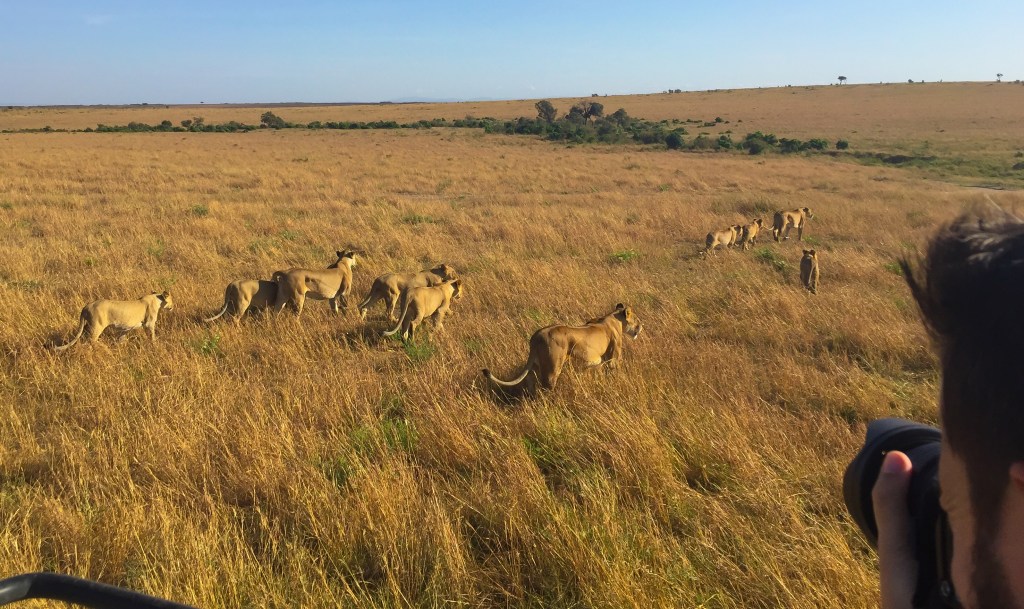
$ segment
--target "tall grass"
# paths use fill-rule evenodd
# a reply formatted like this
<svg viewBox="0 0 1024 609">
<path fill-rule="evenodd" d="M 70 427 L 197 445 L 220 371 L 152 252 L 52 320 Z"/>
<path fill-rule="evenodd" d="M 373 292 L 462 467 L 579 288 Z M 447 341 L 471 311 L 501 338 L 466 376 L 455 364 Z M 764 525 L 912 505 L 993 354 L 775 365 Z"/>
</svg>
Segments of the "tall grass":
<svg viewBox="0 0 1024 609">
<path fill-rule="evenodd" d="M 0 135 L 0 464 L 0 575 L 48 568 L 133 587 L 202 606 L 541 606 L 868 607 L 877 604 L 875 560 L 842 507 L 840 476 L 871 418 L 893 415 L 935 420 L 936 369 L 901 277 L 885 269 L 894 257 L 921 243 L 938 222 L 985 195 L 915 179 L 902 171 L 787 158 L 694 157 L 612 148 L 570 150 L 535 141 L 442 130 L 410 133 L 91 134 Z M 466 279 L 467 291 L 444 326 L 412 348 L 379 337 L 389 323 L 378 308 L 361 324 L 353 311 L 334 317 L 323 302 L 308 302 L 303 317 L 265 315 L 206 327 L 199 319 L 219 309 L 225 283 L 296 265 L 327 266 L 338 246 L 353 243 L 369 252 L 354 271 L 357 298 L 379 273 L 452 263 Z M 570 370 L 555 391 L 510 407 L 492 399 L 478 374 L 484 365 L 503 375 L 523 364 L 531 331 L 548 322 L 578 323 L 606 312 L 621 300 L 635 307 L 646 328 L 616 373 Z M 794 241 L 694 258 L 708 229 L 744 220 L 754 204 L 815 209 L 805 233 L 815 238 L 822 271 L 820 294 L 810 298 L 789 272 L 801 255 Z M 42 344 L 70 334 L 82 305 L 95 298 L 129 298 L 169 286 L 178 306 L 160 317 L 155 344 L 139 335 L 52 354 Z M 992 193 L 1004 206 L 1022 203 L 1020 193 Z"/>
</svg>

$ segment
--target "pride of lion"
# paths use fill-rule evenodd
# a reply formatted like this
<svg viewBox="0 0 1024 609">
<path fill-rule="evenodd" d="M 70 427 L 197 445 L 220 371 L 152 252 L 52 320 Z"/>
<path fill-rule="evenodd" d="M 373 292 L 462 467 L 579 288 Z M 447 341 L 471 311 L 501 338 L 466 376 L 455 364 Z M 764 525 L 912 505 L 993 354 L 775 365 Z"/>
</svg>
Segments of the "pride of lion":
<svg viewBox="0 0 1024 609">
<path fill-rule="evenodd" d="M 705 240 L 705 247 L 698 252 L 698 256 L 705 257 L 714 253 L 717 248 L 725 249 L 738 246 L 744 251 L 756 245 L 756 239 L 764 225 L 762 218 L 756 218 L 745 224 L 733 225 L 720 230 L 715 230 L 708 233 Z M 777 242 L 788 240 L 790 229 L 797 228 L 797 241 L 803 241 L 803 232 L 807 220 L 814 217 L 809 207 L 803 207 L 797 209 L 776 211 L 773 216 L 771 231 L 773 239 Z M 800 263 L 802 284 L 811 294 L 816 294 L 819 271 L 818 260 L 815 250 L 804 250 L 804 255 Z"/>
<path fill-rule="evenodd" d="M 624 337 L 637 338 L 643 328 L 634 310 L 620 302 L 610 313 L 578 326 L 559 324 L 538 329 L 530 339 L 527 361 L 516 378 L 507 381 L 497 378 L 485 367 L 482 374 L 501 394 L 533 393 L 537 388 L 553 389 L 565 364 L 572 359 L 586 367 L 617 368 L 623 357 Z M 237 325 L 250 311 L 267 310 L 279 313 L 289 306 L 300 316 L 307 298 L 328 301 L 333 313 L 349 309 L 348 299 L 353 289 L 353 270 L 362 251 L 347 248 L 336 252 L 336 260 L 326 268 L 292 268 L 273 272 L 270 279 L 245 279 L 232 282 L 225 288 L 223 305 L 219 313 L 202 320 L 210 324 L 227 314 Z M 443 329 L 443 323 L 452 306 L 465 292 L 465 282 L 451 265 L 441 264 L 418 272 L 391 272 L 376 277 L 364 299 L 357 306 L 360 320 L 365 321 L 368 310 L 381 301 L 387 310 L 387 319 L 396 323 L 393 329 L 383 331 L 384 336 L 399 335 L 403 341 L 413 340 L 418 327 L 429 317 L 433 322 L 435 332 Z M 96 341 L 107 327 L 119 330 L 121 339 L 134 329 L 146 327 L 152 341 L 156 339 L 155 326 L 160 309 L 172 310 L 175 305 L 170 294 L 166 291 L 146 295 L 137 300 L 97 300 L 82 308 L 77 334 L 66 343 L 52 346 L 55 351 L 65 351 L 85 335 L 87 342 Z M 744 251 L 754 246 L 764 223 L 762 217 L 707 233 L 700 255 L 706 256 L 718 250 L 738 247 Z M 798 241 L 802 241 L 805 223 L 814 216 L 808 207 L 774 212 L 771 234 L 776 242 L 787 240 L 791 229 L 796 227 Z M 810 293 L 817 293 L 819 266 L 816 250 L 804 250 L 800 264 L 801 283 Z"/>
</svg>

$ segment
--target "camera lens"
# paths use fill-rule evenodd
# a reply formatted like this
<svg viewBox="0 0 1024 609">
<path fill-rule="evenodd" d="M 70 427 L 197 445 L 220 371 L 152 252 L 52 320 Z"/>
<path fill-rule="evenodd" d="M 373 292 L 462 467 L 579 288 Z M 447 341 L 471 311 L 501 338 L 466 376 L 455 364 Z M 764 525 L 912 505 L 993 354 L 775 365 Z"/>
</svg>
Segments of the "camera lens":
<svg viewBox="0 0 1024 609">
<path fill-rule="evenodd" d="M 877 544 L 877 525 L 875 520 L 871 493 L 879 474 L 882 462 L 887 453 L 896 450 L 905 453 L 913 464 L 911 486 L 908 493 L 908 506 L 912 517 L 922 495 L 931 495 L 934 491 L 937 505 L 937 471 L 941 432 L 933 427 L 897 418 L 887 418 L 873 421 L 868 425 L 864 446 L 847 468 L 843 482 L 844 501 L 854 520 L 874 548 Z"/>
<path fill-rule="evenodd" d="M 872 499 L 872 490 L 879 475 L 882 462 L 887 453 L 898 450 L 906 454 L 912 464 L 912 473 L 907 495 L 907 509 L 912 522 L 914 548 L 919 567 L 917 584 L 913 603 L 915 607 L 948 607 L 950 595 L 942 593 L 943 586 L 949 586 L 949 571 L 951 556 L 951 536 L 945 516 L 939 505 L 938 467 L 941 443 L 941 432 L 933 427 L 896 418 L 875 420 L 868 425 L 864 446 L 847 468 L 843 482 L 844 499 L 853 519 L 873 547 L 877 548 L 878 534 Z"/>
</svg>

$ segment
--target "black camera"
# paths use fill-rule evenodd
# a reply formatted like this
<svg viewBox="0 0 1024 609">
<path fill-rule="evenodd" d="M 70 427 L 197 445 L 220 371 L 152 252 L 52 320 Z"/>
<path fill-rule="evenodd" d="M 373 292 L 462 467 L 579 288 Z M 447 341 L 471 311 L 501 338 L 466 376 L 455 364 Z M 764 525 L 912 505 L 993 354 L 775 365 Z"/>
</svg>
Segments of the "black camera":
<svg viewBox="0 0 1024 609">
<path fill-rule="evenodd" d="M 843 482 L 843 492 L 846 505 L 855 522 L 873 547 L 877 548 L 878 531 L 873 508 L 872 490 L 878 477 L 883 459 L 889 451 L 900 451 L 907 455 L 913 466 L 907 497 L 907 503 L 914 539 L 913 545 L 919 568 L 913 603 L 917 608 L 960 608 L 953 589 L 951 577 L 952 539 L 946 515 L 939 505 L 938 465 L 940 452 L 941 432 L 933 427 L 896 418 L 874 420 L 868 425 L 864 446 L 847 468 Z"/>
</svg>

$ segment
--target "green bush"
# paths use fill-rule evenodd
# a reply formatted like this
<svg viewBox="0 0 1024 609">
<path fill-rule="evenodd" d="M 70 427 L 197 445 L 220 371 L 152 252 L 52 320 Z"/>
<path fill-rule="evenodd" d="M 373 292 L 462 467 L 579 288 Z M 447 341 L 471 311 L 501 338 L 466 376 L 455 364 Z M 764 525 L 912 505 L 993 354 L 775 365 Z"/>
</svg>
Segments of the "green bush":
<svg viewBox="0 0 1024 609">
<path fill-rule="evenodd" d="M 797 139 L 782 138 L 779 142 L 779 150 L 783 153 L 793 153 L 801 151 L 805 148 L 804 143 Z"/>
<path fill-rule="evenodd" d="M 261 125 L 268 128 L 279 129 L 287 127 L 287 123 L 280 117 L 269 111 L 267 111 L 261 115 L 260 120 Z"/>
<path fill-rule="evenodd" d="M 690 148 L 694 150 L 710 150 L 718 147 L 717 141 L 712 139 L 705 134 L 701 134 L 694 139 L 690 144 Z"/>
<path fill-rule="evenodd" d="M 835 148 L 839 150 L 845 150 L 849 148 L 849 141 L 842 139 L 836 141 Z"/>
<path fill-rule="evenodd" d="M 666 135 L 665 142 L 668 149 L 675 150 L 681 149 L 683 146 L 683 139 L 677 132 L 673 132 Z"/>
</svg>

